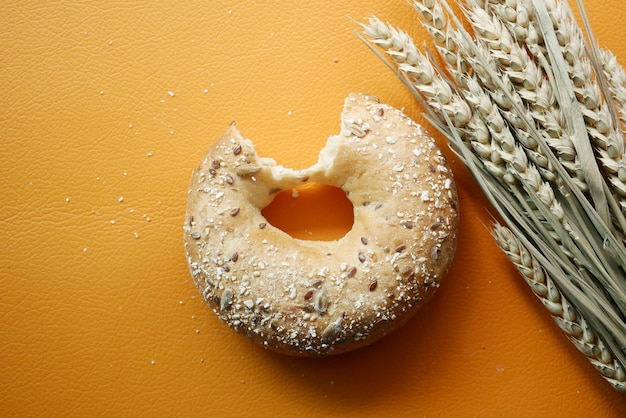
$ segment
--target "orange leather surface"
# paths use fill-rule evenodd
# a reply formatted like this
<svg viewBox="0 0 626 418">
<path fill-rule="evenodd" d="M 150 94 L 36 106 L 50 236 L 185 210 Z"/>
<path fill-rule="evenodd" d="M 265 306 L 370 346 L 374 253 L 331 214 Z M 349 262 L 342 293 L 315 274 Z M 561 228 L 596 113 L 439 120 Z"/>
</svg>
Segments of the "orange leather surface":
<svg viewBox="0 0 626 418">
<path fill-rule="evenodd" d="M 351 91 L 371 93 L 422 122 L 419 107 L 393 75 L 354 35 L 355 22 L 374 14 L 410 31 L 420 46 L 425 37 L 407 1 L 270 1 L 138 2 L 9 2 L 0 15 L 0 195 L 0 415 L 15 416 L 615 416 L 626 410 L 626 397 L 614 391 L 566 339 L 493 242 L 486 226 L 490 221 L 486 202 L 462 165 L 447 151 L 459 187 L 462 219 L 458 252 L 448 279 L 434 299 L 405 327 L 378 343 L 354 353 L 320 360 L 283 357 L 255 347 L 222 325 L 202 301 L 189 276 L 182 241 L 187 182 L 209 145 L 236 119 L 243 134 L 257 142 L 259 152 L 295 169 L 313 164 L 328 135 L 338 133 L 343 98 Z M 598 40 L 626 62 L 623 26 L 626 16 L 626 2 L 586 0 Z"/>
</svg>

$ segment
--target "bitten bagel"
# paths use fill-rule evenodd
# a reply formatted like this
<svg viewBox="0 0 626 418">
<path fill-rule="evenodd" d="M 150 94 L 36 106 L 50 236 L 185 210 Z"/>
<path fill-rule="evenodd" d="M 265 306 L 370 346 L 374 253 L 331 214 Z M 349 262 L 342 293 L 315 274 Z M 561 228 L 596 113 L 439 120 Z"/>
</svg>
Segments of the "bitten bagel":
<svg viewBox="0 0 626 418">
<path fill-rule="evenodd" d="M 273 160 L 259 157 L 250 140 L 243 138 L 234 124 L 215 142 L 202 162 L 193 173 L 189 191 L 184 237 L 190 272 L 202 296 L 219 318 L 237 332 L 267 348 L 291 355 L 316 356 L 341 353 L 370 344 L 402 325 L 434 294 L 451 263 L 455 250 L 459 216 L 457 195 L 451 172 L 441 152 L 419 126 L 402 113 L 370 96 L 352 93 L 345 101 L 340 135 L 330 137 L 316 164 L 304 170 L 293 170 L 277 165 Z M 346 235 L 336 241 L 312 241 L 295 239 L 269 223 L 261 212 L 279 191 L 296 187 L 306 182 L 315 182 L 342 188 L 354 207 L 354 225 Z"/>
</svg>

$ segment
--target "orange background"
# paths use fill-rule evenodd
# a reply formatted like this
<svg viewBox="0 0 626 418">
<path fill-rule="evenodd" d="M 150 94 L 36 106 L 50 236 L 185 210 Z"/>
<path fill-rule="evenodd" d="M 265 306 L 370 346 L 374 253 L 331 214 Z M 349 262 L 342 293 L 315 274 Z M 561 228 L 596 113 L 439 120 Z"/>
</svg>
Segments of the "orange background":
<svg viewBox="0 0 626 418">
<path fill-rule="evenodd" d="M 313 164 L 328 135 L 337 133 L 343 100 L 350 91 L 372 93 L 421 122 L 420 109 L 390 71 L 352 34 L 356 23 L 373 14 L 409 31 L 420 46 L 425 35 L 406 1 L 276 1 L 138 2 L 78 1 L 7 1 L 0 16 L 0 196 L 0 415 L 135 416 L 615 416 L 626 409 L 626 396 L 615 392 L 566 339 L 489 237 L 487 204 L 464 168 L 446 149 L 459 187 L 462 219 L 458 252 L 448 279 L 435 298 L 404 328 L 378 343 L 354 353 L 320 360 L 283 357 L 255 347 L 222 325 L 201 300 L 189 276 L 181 239 L 189 176 L 209 146 L 235 118 L 242 133 L 257 142 L 259 152 L 295 169 Z M 626 62 L 623 24 L 626 20 L 626 2 L 587 0 L 586 4 L 598 40 Z"/>
</svg>

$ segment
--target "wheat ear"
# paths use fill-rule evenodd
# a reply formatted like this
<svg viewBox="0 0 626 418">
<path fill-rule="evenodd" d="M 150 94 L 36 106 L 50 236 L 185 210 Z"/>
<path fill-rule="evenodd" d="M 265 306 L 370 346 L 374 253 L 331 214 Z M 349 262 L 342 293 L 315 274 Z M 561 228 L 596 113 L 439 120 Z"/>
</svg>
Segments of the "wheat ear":
<svg viewBox="0 0 626 418">
<path fill-rule="evenodd" d="M 452 121 L 456 128 L 463 129 L 471 119 L 472 111 L 463 98 L 443 79 L 437 76 L 437 71 L 428 58 L 416 48 L 411 37 L 404 32 L 396 29 L 374 17 L 369 20 L 369 25 L 361 25 L 365 36 L 369 37 L 374 45 L 384 50 L 392 59 L 394 64 L 405 77 L 404 82 L 410 89 L 415 90 L 427 103 L 430 107 L 446 114 Z"/>
<path fill-rule="evenodd" d="M 584 319 L 562 293 L 555 283 L 527 248 L 520 241 L 512 231 L 496 222 L 492 233 L 498 245 L 516 267 L 537 298 L 542 302 L 558 325 L 580 352 L 584 354 L 608 382 L 620 391 L 626 391 L 626 367 L 606 349 L 606 344 L 595 333 Z"/>
<path fill-rule="evenodd" d="M 626 72 L 622 66 L 618 63 L 617 58 L 611 51 L 601 50 L 604 74 L 608 82 L 611 93 L 618 112 L 621 125 L 622 136 L 626 138 Z M 620 156 L 613 158 L 601 156 L 605 168 L 609 174 L 609 178 L 614 189 L 618 197 L 619 203 L 623 213 L 626 217 L 626 150 L 622 147 Z M 615 149 L 614 152 L 619 155 L 619 149 Z M 626 240 L 626 233 L 624 237 Z"/>
</svg>

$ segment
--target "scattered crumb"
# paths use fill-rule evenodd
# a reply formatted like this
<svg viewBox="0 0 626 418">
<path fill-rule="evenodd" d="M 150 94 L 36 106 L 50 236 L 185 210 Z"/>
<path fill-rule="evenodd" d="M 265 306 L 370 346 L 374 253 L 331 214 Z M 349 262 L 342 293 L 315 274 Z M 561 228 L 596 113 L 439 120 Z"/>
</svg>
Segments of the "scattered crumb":
<svg viewBox="0 0 626 418">
<path fill-rule="evenodd" d="M 170 97 L 174 97 L 175 95 L 176 94 L 172 91 L 168 91 L 167 93 Z"/>
</svg>

